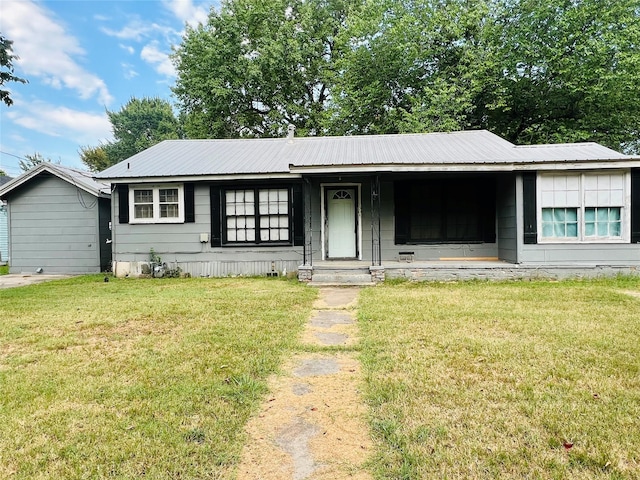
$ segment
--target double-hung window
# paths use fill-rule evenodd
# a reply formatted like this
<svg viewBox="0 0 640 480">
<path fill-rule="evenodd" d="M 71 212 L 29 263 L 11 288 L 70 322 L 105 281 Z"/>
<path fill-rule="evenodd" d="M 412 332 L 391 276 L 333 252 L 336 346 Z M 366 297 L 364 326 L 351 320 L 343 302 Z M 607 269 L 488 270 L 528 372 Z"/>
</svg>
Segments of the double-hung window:
<svg viewBox="0 0 640 480">
<path fill-rule="evenodd" d="M 226 189 L 223 196 L 224 214 L 224 243 L 291 243 L 291 232 L 290 228 L 291 208 L 290 188 L 244 188 L 242 189 Z"/>
<path fill-rule="evenodd" d="M 184 222 L 184 193 L 182 185 L 158 185 L 146 186 L 135 186 L 129 189 L 129 213 L 130 223 L 180 223 Z"/>
<path fill-rule="evenodd" d="M 544 174 L 539 175 L 538 201 L 539 206 L 539 229 L 541 242 L 629 242 L 629 201 L 627 193 L 630 189 L 630 176 L 624 172 L 604 173 Z"/>
</svg>

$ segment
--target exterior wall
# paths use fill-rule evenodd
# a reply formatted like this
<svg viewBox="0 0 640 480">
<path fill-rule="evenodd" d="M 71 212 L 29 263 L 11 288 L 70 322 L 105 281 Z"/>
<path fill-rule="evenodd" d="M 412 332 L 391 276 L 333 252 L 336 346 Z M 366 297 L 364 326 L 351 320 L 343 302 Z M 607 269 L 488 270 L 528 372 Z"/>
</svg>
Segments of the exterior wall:
<svg viewBox="0 0 640 480">
<path fill-rule="evenodd" d="M 604 268 L 608 267 L 623 268 L 627 267 L 632 268 L 640 267 L 640 244 L 626 243 L 548 243 L 524 244 L 524 231 L 522 207 L 522 177 L 518 175 L 516 186 L 518 193 L 518 217 L 517 234 L 518 263 L 524 266 L 565 267 L 588 268 L 597 267 Z"/>
<path fill-rule="evenodd" d="M 29 181 L 29 183 L 12 193 L 8 200 L 9 205 L 11 273 L 33 272 L 42 267 L 44 273 L 92 273 L 100 271 L 98 227 L 98 206 L 97 198 L 50 174 L 40 174 Z"/>
<path fill-rule="evenodd" d="M 8 221 L 8 209 L 6 205 L 2 205 L 0 201 L 0 262 L 5 263 L 9 261 L 9 244 Z"/>
<path fill-rule="evenodd" d="M 169 268 L 178 267 L 185 273 L 195 276 L 261 275 L 275 271 L 281 274 L 285 272 L 295 272 L 302 262 L 303 246 L 273 246 L 260 247 L 254 246 L 212 247 L 211 242 L 212 232 L 209 184 L 195 184 L 194 197 L 195 223 L 161 224 L 120 224 L 118 218 L 119 198 L 116 190 L 112 196 L 113 239 L 113 269 L 116 276 L 136 276 L 148 272 L 151 248 Z M 207 237 L 207 241 L 200 242 L 201 233 Z"/>
<path fill-rule="evenodd" d="M 497 229 L 498 257 L 502 260 L 513 263 L 517 263 L 517 219 L 516 196 L 516 186 L 515 175 L 500 176 L 497 181 Z"/>
<path fill-rule="evenodd" d="M 381 255 L 382 261 L 399 261 L 405 257 L 400 252 L 414 252 L 413 261 L 420 261 L 438 260 L 444 258 L 498 257 L 498 243 L 490 243 L 439 244 L 431 245 L 405 244 L 399 245 L 395 244 L 394 193 L 394 183 L 391 179 L 382 177 L 380 183 L 381 196 L 380 209 L 380 221 Z M 335 177 L 330 178 L 314 178 L 312 182 L 312 189 L 311 193 L 312 209 L 313 261 L 322 261 L 322 212 L 321 208 L 322 196 L 321 185 L 359 184 L 361 188 L 361 258 L 363 262 L 370 263 L 372 258 L 371 196 L 371 185 L 372 177 L 343 177 L 339 180 Z M 513 222 L 515 227 L 515 218 L 507 216 L 508 221 Z M 507 200 L 515 203 L 515 197 Z"/>
</svg>

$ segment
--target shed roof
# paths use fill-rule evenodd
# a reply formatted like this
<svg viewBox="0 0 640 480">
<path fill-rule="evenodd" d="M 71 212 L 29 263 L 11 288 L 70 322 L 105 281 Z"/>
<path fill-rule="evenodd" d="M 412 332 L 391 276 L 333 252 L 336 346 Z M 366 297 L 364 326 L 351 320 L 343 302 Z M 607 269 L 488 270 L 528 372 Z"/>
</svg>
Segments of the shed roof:
<svg viewBox="0 0 640 480">
<path fill-rule="evenodd" d="M 94 179 L 92 173 L 46 162 L 42 162 L 26 172 L 8 182 L 0 187 L 0 198 L 4 199 L 6 195 L 25 184 L 35 177 L 44 172 L 50 173 L 63 180 L 68 182 L 85 191 L 97 197 L 110 197 L 110 187 L 109 183 Z"/>
<path fill-rule="evenodd" d="M 444 133 L 378 135 L 261 139 L 166 140 L 97 174 L 96 178 L 107 179 L 166 177 L 289 174 L 310 169 L 331 173 L 332 169 L 343 171 L 382 166 L 399 166 L 502 165 L 531 163 L 633 159 L 596 143 L 561 144 L 557 145 L 517 146 L 485 130 Z"/>
</svg>

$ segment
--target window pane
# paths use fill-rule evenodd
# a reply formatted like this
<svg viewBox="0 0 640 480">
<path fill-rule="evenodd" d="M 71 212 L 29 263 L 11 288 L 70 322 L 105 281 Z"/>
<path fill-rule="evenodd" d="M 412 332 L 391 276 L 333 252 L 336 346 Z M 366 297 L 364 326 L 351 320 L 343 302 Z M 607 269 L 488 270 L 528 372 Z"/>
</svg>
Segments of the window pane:
<svg viewBox="0 0 640 480">
<path fill-rule="evenodd" d="M 585 211 L 585 222 L 594 222 L 595 220 L 595 209 L 593 208 L 586 208 Z"/>
<path fill-rule="evenodd" d="M 578 234 L 577 213 L 577 209 L 569 208 L 546 208 L 542 210 L 543 225 L 542 223 L 542 236 L 548 238 L 577 238 Z"/>
<path fill-rule="evenodd" d="M 585 226 L 585 236 L 594 236 L 595 234 L 596 229 L 595 228 L 595 223 L 586 223 Z"/>
<path fill-rule="evenodd" d="M 176 204 L 163 204 L 161 205 L 160 206 L 160 217 L 163 218 L 177 218 L 179 215 L 178 210 L 178 205 Z"/>
<path fill-rule="evenodd" d="M 268 241 L 270 240 L 269 235 L 269 231 L 268 229 L 266 230 L 261 230 L 260 233 L 260 237 L 261 241 Z"/>
<path fill-rule="evenodd" d="M 279 232 L 281 241 L 288 241 L 289 239 L 289 234 L 288 229 L 280 229 Z"/>
<path fill-rule="evenodd" d="M 149 189 L 150 190 L 135 190 L 134 193 L 134 203 L 153 203 L 153 190 Z"/>
<path fill-rule="evenodd" d="M 621 219 L 621 208 L 611 208 L 609 209 L 610 213 L 609 218 L 612 221 L 620 221 Z"/>
<path fill-rule="evenodd" d="M 621 235 L 621 222 L 615 222 L 610 224 L 610 230 L 609 234 L 612 236 L 616 237 L 620 237 Z"/>
<path fill-rule="evenodd" d="M 134 214 L 135 218 L 153 218 L 153 205 L 135 205 L 134 210 Z"/>
<path fill-rule="evenodd" d="M 247 230 L 246 231 L 246 240 L 250 242 L 255 242 L 255 230 L 253 229 L 249 229 Z"/>
<path fill-rule="evenodd" d="M 178 203 L 178 189 L 159 189 L 159 199 L 160 203 Z"/>
</svg>

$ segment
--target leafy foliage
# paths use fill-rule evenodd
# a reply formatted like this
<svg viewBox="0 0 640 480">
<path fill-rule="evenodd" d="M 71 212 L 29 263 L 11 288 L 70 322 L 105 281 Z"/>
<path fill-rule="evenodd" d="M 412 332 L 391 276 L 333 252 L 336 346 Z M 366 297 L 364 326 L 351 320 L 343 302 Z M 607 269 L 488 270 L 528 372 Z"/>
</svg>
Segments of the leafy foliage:
<svg viewBox="0 0 640 480">
<path fill-rule="evenodd" d="M 185 128 L 187 136 L 201 138 L 216 137 L 261 136 L 271 137 L 285 134 L 288 124 L 294 124 L 301 135 L 315 135 L 327 133 L 324 127 L 335 65 L 334 59 L 337 49 L 336 38 L 345 21 L 350 0 L 308 1 L 273 0 L 268 2 L 259 0 L 232 0 L 222 4 L 220 11 L 212 10 L 207 25 L 187 29 L 183 42 L 174 55 L 178 76 L 174 92 L 186 117 Z"/>
<path fill-rule="evenodd" d="M 640 0 L 621 0 L 604 6 L 600 0 L 538 2 L 534 0 L 367 0 L 275 0 L 228 0 L 211 12 L 208 24 L 188 31 L 173 57 L 179 75 L 174 88 L 189 137 L 279 136 L 285 133 L 287 124 L 295 124 L 299 135 L 326 135 L 441 131 L 485 128 L 518 144 L 587 141 L 595 141 L 631 153 L 640 151 Z"/>
<path fill-rule="evenodd" d="M 138 99 L 133 97 L 118 111 L 106 111 L 111 123 L 114 140 L 97 147 L 82 147 L 79 153 L 84 164 L 94 171 L 100 171 L 125 159 L 163 140 L 181 138 L 181 132 L 180 125 L 174 114 L 170 103 L 165 100 L 157 98 L 146 98 Z"/>
<path fill-rule="evenodd" d="M 9 40 L 0 33 L 0 66 L 3 70 L 0 70 L 0 86 L 4 86 L 8 82 L 12 82 L 27 83 L 27 80 L 14 75 L 13 61 L 19 58 L 12 54 L 12 49 L 13 41 Z M 10 106 L 14 103 L 10 96 L 10 92 L 0 87 L 0 100 L 4 102 L 6 106 Z"/>
<path fill-rule="evenodd" d="M 23 173 L 35 167 L 41 163 L 46 162 L 51 162 L 51 159 L 45 157 L 41 154 L 38 151 L 33 154 L 27 154 L 24 159 L 19 161 L 19 167 Z"/>
</svg>

